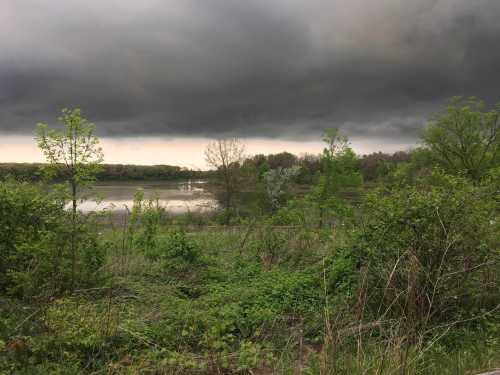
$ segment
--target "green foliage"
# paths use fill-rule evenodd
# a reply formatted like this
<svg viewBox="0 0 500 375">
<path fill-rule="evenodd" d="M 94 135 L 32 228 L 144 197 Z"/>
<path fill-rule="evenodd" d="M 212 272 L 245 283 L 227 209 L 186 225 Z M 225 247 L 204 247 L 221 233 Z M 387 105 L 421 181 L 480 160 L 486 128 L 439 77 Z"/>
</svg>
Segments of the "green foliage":
<svg viewBox="0 0 500 375">
<path fill-rule="evenodd" d="M 184 274 L 195 273 L 200 267 L 205 265 L 205 261 L 202 256 L 198 243 L 191 238 L 182 230 L 171 230 L 159 238 L 154 252 L 150 251 L 147 255 L 152 259 L 160 259 L 165 270 L 177 274 Z"/>
<path fill-rule="evenodd" d="M 64 209 L 64 204 L 61 200 L 38 187 L 27 183 L 19 183 L 12 181 L 0 182 L 0 247 L 0 288 L 5 292 L 23 297 L 42 294 L 49 295 L 62 292 L 69 287 L 71 275 L 70 250 L 70 231 L 67 225 L 67 219 L 69 215 Z M 80 225 L 75 235 L 78 240 L 77 252 L 80 256 L 76 271 L 76 285 L 89 285 L 96 281 L 95 273 L 103 263 L 103 251 L 97 239 L 97 234 L 89 226 Z"/>
<path fill-rule="evenodd" d="M 306 200 L 302 199 L 290 199 L 286 205 L 277 210 L 269 220 L 271 225 L 301 225 L 306 227 L 310 225 L 308 218 L 312 215 L 308 214 L 311 210 L 310 204 Z"/>
<path fill-rule="evenodd" d="M 251 246 L 256 255 L 267 268 L 283 260 L 287 256 L 288 238 L 287 233 L 283 231 L 274 230 L 270 227 L 266 227 L 259 231 L 257 238 L 251 243 Z"/>
<path fill-rule="evenodd" d="M 500 105 L 491 110 L 486 110 L 483 102 L 472 97 L 466 101 L 459 97 L 451 98 L 449 106 L 444 113 L 437 114 L 429 123 L 422 136 L 423 143 L 428 147 L 437 163 L 450 173 L 457 174 L 463 174 L 474 180 L 479 180 L 486 174 L 489 169 L 497 166 L 500 162 Z"/>
<path fill-rule="evenodd" d="M 322 172 L 318 182 L 313 188 L 308 197 L 309 200 L 317 205 L 319 213 L 319 228 L 323 227 L 324 223 L 331 220 L 332 216 L 343 216 L 346 208 L 343 201 L 337 197 L 339 192 L 343 188 L 359 186 L 362 182 L 362 178 L 359 172 L 357 157 L 349 146 L 347 138 L 340 135 L 336 129 L 326 129 L 323 139 L 327 145 L 323 152 L 322 159 Z"/>
<path fill-rule="evenodd" d="M 76 271 L 78 259 L 78 251 L 76 242 L 79 229 L 77 207 L 79 194 L 82 187 L 89 187 L 95 180 L 96 174 L 100 171 L 103 158 L 103 152 L 99 145 L 99 141 L 95 134 L 95 125 L 81 117 L 80 109 L 69 110 L 65 108 L 58 120 L 64 125 L 64 129 L 60 131 L 50 128 L 45 124 L 39 123 L 35 131 L 35 138 L 39 147 L 49 164 L 44 167 L 44 172 L 49 178 L 58 172 L 63 174 L 69 188 L 69 193 L 63 197 L 68 198 L 72 201 L 71 229 L 70 238 L 72 276 L 71 277 L 71 290 L 76 284 Z"/>
<path fill-rule="evenodd" d="M 162 165 L 147 166 L 141 165 L 101 164 L 101 168 L 96 175 L 96 179 L 100 181 L 132 181 L 165 180 L 169 181 L 176 180 L 203 179 L 207 178 L 211 176 L 211 172 L 192 170 L 178 166 Z M 40 172 L 45 166 L 39 163 L 0 163 L 0 178 L 12 177 L 18 180 L 29 181 L 41 181 L 43 176 Z M 61 171 L 54 171 L 56 174 L 52 176 L 52 181 L 61 181 L 65 179 L 65 174 Z"/>
<path fill-rule="evenodd" d="M 368 182 L 375 181 L 382 181 L 389 177 L 392 172 L 400 166 L 408 164 L 413 159 L 414 149 L 411 152 L 399 151 L 393 154 L 388 154 L 380 152 L 377 152 L 362 156 L 359 160 L 359 167 L 364 181 Z"/>
<path fill-rule="evenodd" d="M 481 309 L 492 309 L 492 296 L 497 295 L 499 288 L 497 283 L 487 284 L 488 275 L 494 268 L 499 254 L 495 242 L 498 227 L 495 214 L 496 205 L 494 198 L 486 188 L 473 186 L 464 179 L 435 172 L 432 176 L 421 181 L 415 186 L 406 186 L 368 195 L 363 208 L 364 225 L 350 250 L 342 254 L 338 262 L 334 264 L 332 274 L 337 283 L 345 282 L 364 267 L 368 273 L 368 284 L 373 288 L 370 297 L 372 312 L 383 311 L 393 317 L 403 317 L 416 329 L 451 320 L 469 319 L 479 313 Z"/>
<path fill-rule="evenodd" d="M 191 240 L 188 237 L 184 231 L 174 231 L 176 230 L 170 232 L 165 239 L 163 250 L 163 256 L 167 259 L 178 259 L 190 264 L 192 264 L 199 260 L 200 252 L 195 243 Z"/>
<path fill-rule="evenodd" d="M 150 256 L 155 253 L 155 249 L 157 244 L 157 239 L 160 226 L 163 217 L 165 213 L 165 209 L 160 206 L 159 199 L 154 197 L 144 201 L 144 193 L 142 190 L 138 190 L 134 195 L 133 207 L 130 216 L 130 220 L 128 224 L 127 231 L 128 240 L 134 243 L 136 246 L 144 251 L 146 255 Z"/>
<path fill-rule="evenodd" d="M 153 165 L 149 166 L 143 165 L 103 164 L 101 170 L 96 176 L 99 181 L 124 181 L 137 180 L 141 181 L 154 180 L 183 180 L 204 178 L 208 177 L 209 173 L 185 168 L 177 166 L 165 165 Z"/>
<path fill-rule="evenodd" d="M 178 349 L 188 345 L 193 348 L 200 347 L 204 350 L 227 353 L 237 347 L 239 340 L 263 336 L 275 325 L 286 326 L 290 319 L 294 320 L 294 314 L 312 314 L 320 302 L 317 284 L 314 276 L 303 273 L 274 270 L 269 272 L 259 272 L 249 279 L 239 281 L 233 278 L 224 283 L 211 284 L 204 295 L 192 301 L 178 301 L 166 312 L 162 321 L 155 322 L 150 330 L 151 338 L 171 349 Z"/>
<path fill-rule="evenodd" d="M 210 288 L 210 304 L 214 307 L 225 301 L 239 311 L 233 318 L 235 327 L 244 337 L 251 337 L 258 328 L 264 334 L 263 325 L 271 325 L 278 319 L 285 319 L 281 323 L 286 323 L 287 315 L 314 313 L 315 309 L 321 302 L 318 281 L 315 276 L 302 272 L 288 272 L 276 269 L 266 272 L 260 272 L 249 280 L 238 284 L 234 283 Z"/>
<path fill-rule="evenodd" d="M 60 223 L 59 218 L 63 211 L 62 202 L 53 201 L 36 187 L 24 183 L 20 184 L 13 181 L 0 182 L 0 228 L 0 254 L 0 284 L 3 291 L 13 284 L 12 273 L 19 269 L 27 262 L 23 258 L 21 248 L 27 244 L 31 244 L 35 242 L 40 242 L 40 238 L 48 231 L 57 229 Z"/>
<path fill-rule="evenodd" d="M 90 303 L 84 298 L 68 297 L 55 300 L 42 311 L 36 311 L 31 317 L 37 326 L 36 335 L 30 334 L 18 335 L 14 337 L 7 337 L 7 347 L 3 354 L 7 356 L 4 363 L 0 358 L 0 372 L 10 366 L 10 373 L 23 374 L 78 374 L 84 372 L 96 371 L 118 355 L 112 348 L 125 338 L 118 333 L 117 318 L 119 312 L 116 305 L 110 304 L 108 300 L 103 303 Z M 21 317 L 25 313 L 20 311 Z"/>
<path fill-rule="evenodd" d="M 51 176 L 60 171 L 72 182 L 80 186 L 84 186 L 94 181 L 96 175 L 101 169 L 100 164 L 103 159 L 103 155 L 102 150 L 99 146 L 99 141 L 95 134 L 95 125 L 81 117 L 79 108 L 71 110 L 64 108 L 61 116 L 57 119 L 64 125 L 64 129 L 60 131 L 50 128 L 45 123 L 39 123 L 35 132 L 35 137 L 38 146 L 42 151 L 44 156 L 49 164 L 45 166 L 45 173 Z"/>
<path fill-rule="evenodd" d="M 413 185 L 420 179 L 430 175 L 435 165 L 432 160 L 433 158 L 431 151 L 427 148 L 419 147 L 411 150 L 408 154 L 409 160 L 402 161 L 394 164 L 387 171 L 387 172 L 379 182 L 382 182 L 382 185 L 390 186 Z"/>
</svg>

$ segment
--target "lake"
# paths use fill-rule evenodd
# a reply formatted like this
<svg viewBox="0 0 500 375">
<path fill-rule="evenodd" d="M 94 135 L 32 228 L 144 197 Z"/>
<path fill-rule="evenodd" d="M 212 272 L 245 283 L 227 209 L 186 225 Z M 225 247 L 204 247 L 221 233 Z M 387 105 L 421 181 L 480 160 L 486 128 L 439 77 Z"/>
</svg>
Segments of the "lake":
<svg viewBox="0 0 500 375">
<path fill-rule="evenodd" d="M 100 197 L 100 201 L 97 201 L 89 199 L 79 204 L 79 210 L 85 212 L 106 210 L 116 212 L 125 211 L 127 208 L 132 210 L 134 193 L 138 190 L 143 190 L 145 199 L 158 199 L 160 205 L 166 209 L 170 214 L 180 214 L 188 212 L 205 212 L 213 210 L 217 207 L 217 202 L 213 195 L 205 188 L 207 181 L 199 180 L 191 180 L 189 181 L 135 181 L 101 182 L 95 185 L 92 190 L 92 195 Z"/>
</svg>

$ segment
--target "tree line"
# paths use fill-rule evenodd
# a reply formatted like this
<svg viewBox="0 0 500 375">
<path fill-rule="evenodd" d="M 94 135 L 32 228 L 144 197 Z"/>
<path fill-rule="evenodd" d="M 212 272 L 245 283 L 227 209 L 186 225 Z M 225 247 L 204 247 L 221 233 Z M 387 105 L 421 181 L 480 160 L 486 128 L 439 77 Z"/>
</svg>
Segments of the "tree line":
<svg viewBox="0 0 500 375">
<path fill-rule="evenodd" d="M 96 174 L 96 178 L 100 181 L 124 181 L 175 180 L 204 179 L 210 174 L 203 171 L 168 165 L 153 165 L 149 166 L 145 165 L 115 164 L 101 164 L 102 168 Z M 10 176 L 20 180 L 29 181 L 40 181 L 44 178 L 41 172 L 46 163 L 0 163 L 0 178 L 4 178 Z M 56 181 L 64 180 L 63 172 L 59 172 L 52 178 Z"/>
</svg>

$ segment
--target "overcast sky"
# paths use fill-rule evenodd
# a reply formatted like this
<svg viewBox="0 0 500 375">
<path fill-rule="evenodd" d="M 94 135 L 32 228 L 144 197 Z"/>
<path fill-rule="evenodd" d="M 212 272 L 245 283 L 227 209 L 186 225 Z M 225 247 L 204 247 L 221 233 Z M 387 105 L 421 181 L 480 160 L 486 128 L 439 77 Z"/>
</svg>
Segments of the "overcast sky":
<svg viewBox="0 0 500 375">
<path fill-rule="evenodd" d="M 337 126 L 354 139 L 378 143 L 383 150 L 385 143 L 406 145 L 413 142 L 429 114 L 442 107 L 451 95 L 477 96 L 489 102 L 500 101 L 500 0 L 133 0 L 0 0 L 0 131 L 12 146 L 12 139 L 30 134 L 38 120 L 53 123 L 62 107 L 81 107 L 85 116 L 97 124 L 101 136 L 109 139 L 147 137 L 203 138 L 232 135 L 248 138 L 295 141 L 318 139 L 321 128 Z"/>
</svg>

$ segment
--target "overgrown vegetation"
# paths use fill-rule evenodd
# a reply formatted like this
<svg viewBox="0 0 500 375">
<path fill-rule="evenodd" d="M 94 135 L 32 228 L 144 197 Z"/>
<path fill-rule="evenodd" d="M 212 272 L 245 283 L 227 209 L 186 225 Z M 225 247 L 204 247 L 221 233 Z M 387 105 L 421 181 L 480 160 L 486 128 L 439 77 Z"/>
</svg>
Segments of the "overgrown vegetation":
<svg viewBox="0 0 500 375">
<path fill-rule="evenodd" d="M 473 374 L 500 367 L 500 240 L 499 207 L 500 165 L 498 157 L 498 113 L 454 100 L 446 116 L 432 121 L 424 135 L 424 147 L 388 158 L 380 154 L 359 158 L 349 147 L 348 140 L 332 129 L 325 133 L 326 148 L 320 156 L 297 158 L 287 153 L 233 160 L 215 174 L 226 181 L 231 198 L 218 215 L 171 217 L 156 199 L 145 199 L 141 190 L 135 194 L 133 207 L 117 220 L 102 213 L 85 214 L 66 209 L 68 194 L 45 185 L 6 179 L 0 182 L 0 373 L 32 374 Z M 487 124 L 490 137 L 467 137 L 467 153 L 475 162 L 461 164 L 455 150 L 448 156 L 433 134 L 448 126 L 451 113 L 468 135 Z M 237 197 L 250 183 L 254 188 L 253 202 L 246 209 Z M 452 136 L 447 145 L 461 140 Z"/>
</svg>

